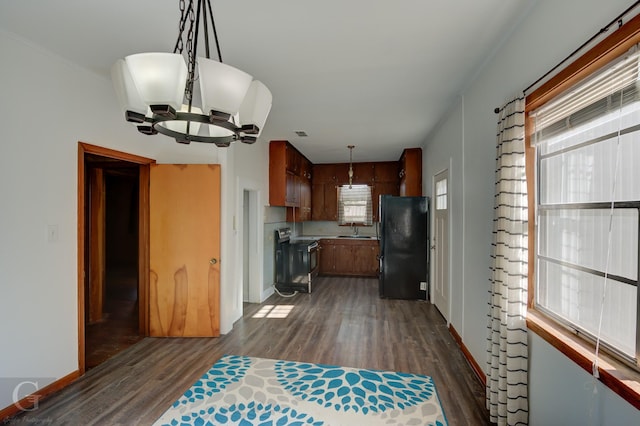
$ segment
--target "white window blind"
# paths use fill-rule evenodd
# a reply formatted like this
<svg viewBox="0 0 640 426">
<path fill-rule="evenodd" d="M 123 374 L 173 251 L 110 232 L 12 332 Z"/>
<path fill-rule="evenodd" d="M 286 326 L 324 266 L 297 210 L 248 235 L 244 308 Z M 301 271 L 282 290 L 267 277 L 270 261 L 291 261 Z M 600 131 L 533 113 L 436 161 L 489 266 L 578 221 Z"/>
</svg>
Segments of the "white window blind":
<svg viewBox="0 0 640 426">
<path fill-rule="evenodd" d="M 367 185 L 345 185 L 338 187 L 338 222 L 342 225 L 361 224 L 368 225 L 372 225 L 372 204 L 371 187 Z"/>
<path fill-rule="evenodd" d="M 536 307 L 585 335 L 600 338 L 602 343 L 615 353 L 637 364 L 638 354 L 638 251 L 640 211 L 640 99 L 638 87 L 638 54 L 635 48 L 599 72 L 565 92 L 532 113 L 534 132 L 532 140 L 536 146 L 537 171 Z"/>
</svg>

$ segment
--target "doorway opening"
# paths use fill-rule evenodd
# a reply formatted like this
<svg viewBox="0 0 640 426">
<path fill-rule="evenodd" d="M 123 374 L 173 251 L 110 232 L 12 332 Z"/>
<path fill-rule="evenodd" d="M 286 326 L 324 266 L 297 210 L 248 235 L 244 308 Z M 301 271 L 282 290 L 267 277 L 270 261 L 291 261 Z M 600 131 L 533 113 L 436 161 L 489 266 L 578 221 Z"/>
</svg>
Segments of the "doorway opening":
<svg viewBox="0 0 640 426">
<path fill-rule="evenodd" d="M 149 169 L 155 160 L 102 147 L 78 142 L 78 190 L 78 247 L 77 251 L 78 279 L 77 295 L 78 317 L 78 362 L 80 374 L 84 374 L 87 368 L 92 368 L 149 334 L 149 304 L 148 300 L 149 284 Z"/>
<path fill-rule="evenodd" d="M 140 332 L 139 316 L 140 306 L 138 275 L 139 207 L 139 168 L 138 164 L 93 154 L 85 154 L 84 159 L 87 178 L 85 182 L 85 222 L 87 226 L 85 234 L 85 268 L 87 272 L 84 285 L 85 293 L 85 366 L 87 370 L 95 367 L 119 352 L 137 342 L 143 337 Z"/>
<path fill-rule="evenodd" d="M 258 190 L 249 188 L 250 185 L 245 182 L 241 182 L 240 186 L 239 209 L 242 213 L 241 240 L 241 247 L 237 257 L 242 261 L 238 266 L 242 272 L 242 303 L 260 303 L 262 294 L 262 252 L 263 242 L 261 237 L 262 229 L 260 225 L 259 206 L 260 191 Z"/>
</svg>

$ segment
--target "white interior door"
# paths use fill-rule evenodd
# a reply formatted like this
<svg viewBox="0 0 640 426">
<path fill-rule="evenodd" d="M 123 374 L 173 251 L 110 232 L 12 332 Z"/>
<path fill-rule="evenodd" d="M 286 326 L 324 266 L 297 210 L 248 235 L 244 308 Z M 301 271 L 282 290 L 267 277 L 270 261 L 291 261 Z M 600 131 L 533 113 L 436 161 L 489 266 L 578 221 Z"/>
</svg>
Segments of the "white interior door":
<svg viewBox="0 0 640 426">
<path fill-rule="evenodd" d="M 432 264 L 434 268 L 434 287 L 433 302 L 444 317 L 448 321 L 449 313 L 449 208 L 448 185 L 448 170 L 444 170 L 434 177 L 434 219 L 433 260 Z"/>
</svg>

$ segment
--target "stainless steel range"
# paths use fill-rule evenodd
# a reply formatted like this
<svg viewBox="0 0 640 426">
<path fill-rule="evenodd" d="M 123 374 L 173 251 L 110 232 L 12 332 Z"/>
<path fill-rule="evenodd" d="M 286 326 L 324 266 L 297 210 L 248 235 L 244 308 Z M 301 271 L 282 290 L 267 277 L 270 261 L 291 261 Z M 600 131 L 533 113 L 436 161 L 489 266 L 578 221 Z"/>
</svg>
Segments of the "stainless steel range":
<svg viewBox="0 0 640 426">
<path fill-rule="evenodd" d="M 318 241 L 313 239 L 303 238 L 291 238 L 291 228 L 281 228 L 275 231 L 275 285 L 277 290 L 281 292 L 289 293 L 297 291 L 302 292 L 311 293 L 312 285 L 312 280 L 317 276 L 319 268 L 319 260 Z"/>
</svg>

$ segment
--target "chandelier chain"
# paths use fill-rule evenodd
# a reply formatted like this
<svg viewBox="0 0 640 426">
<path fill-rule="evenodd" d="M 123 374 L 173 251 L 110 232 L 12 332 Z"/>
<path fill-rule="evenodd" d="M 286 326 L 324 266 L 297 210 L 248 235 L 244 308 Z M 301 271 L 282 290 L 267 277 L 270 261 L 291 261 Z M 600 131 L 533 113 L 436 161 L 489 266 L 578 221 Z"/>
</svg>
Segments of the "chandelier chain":
<svg viewBox="0 0 640 426">
<path fill-rule="evenodd" d="M 186 53 L 189 64 L 195 63 L 194 40 L 194 28 L 196 24 L 195 13 L 193 6 L 193 1 L 191 0 L 189 4 L 188 16 L 189 20 L 189 28 L 187 33 L 186 48 Z M 191 106 L 191 102 L 193 94 L 193 87 L 195 79 L 195 67 L 189 67 L 188 74 L 187 83 L 185 87 L 185 96 Z"/>
<path fill-rule="evenodd" d="M 185 0 L 179 0 L 179 9 L 181 13 L 180 16 L 181 16 L 178 27 L 179 30 L 178 35 L 174 49 L 173 53 L 182 53 L 184 48 L 183 39 L 183 34 L 186 23 L 187 17 L 186 7 Z"/>
</svg>

